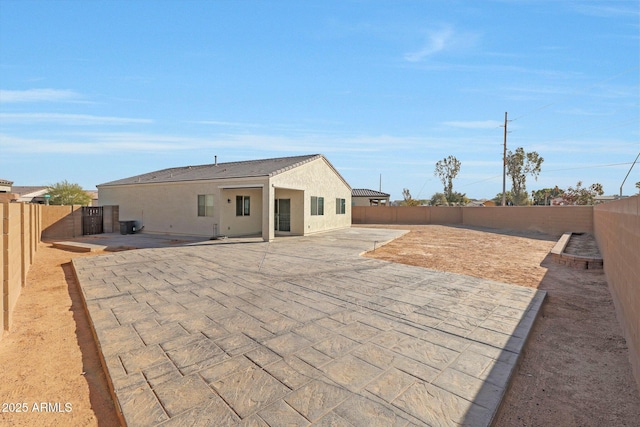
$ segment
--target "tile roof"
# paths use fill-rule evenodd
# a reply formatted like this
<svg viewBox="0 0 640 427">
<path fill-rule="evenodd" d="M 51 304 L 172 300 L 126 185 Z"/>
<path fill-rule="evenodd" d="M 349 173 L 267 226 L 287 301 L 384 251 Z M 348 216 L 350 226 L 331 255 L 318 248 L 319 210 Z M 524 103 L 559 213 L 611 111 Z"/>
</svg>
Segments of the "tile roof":
<svg viewBox="0 0 640 427">
<path fill-rule="evenodd" d="M 365 189 L 352 189 L 352 197 L 369 197 L 382 198 L 386 198 L 390 197 L 390 194 L 385 193 L 373 190 Z"/>
<path fill-rule="evenodd" d="M 170 168 L 147 173 L 105 183 L 98 185 L 98 187 L 107 186 L 153 183 L 208 180 L 249 177 L 270 177 L 299 166 L 305 163 L 324 157 L 320 154 L 309 155 L 233 162 L 180 167 Z"/>
<path fill-rule="evenodd" d="M 20 195 L 21 196 L 32 195 L 32 193 L 42 193 L 33 196 L 38 196 L 46 193 L 49 187 L 45 186 L 12 186 L 12 192 Z"/>
</svg>

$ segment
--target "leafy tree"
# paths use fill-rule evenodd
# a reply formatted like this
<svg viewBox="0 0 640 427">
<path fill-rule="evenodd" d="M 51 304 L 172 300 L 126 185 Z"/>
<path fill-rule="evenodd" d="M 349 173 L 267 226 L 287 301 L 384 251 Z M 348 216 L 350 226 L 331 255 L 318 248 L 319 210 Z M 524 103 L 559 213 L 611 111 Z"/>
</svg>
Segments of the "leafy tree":
<svg viewBox="0 0 640 427">
<path fill-rule="evenodd" d="M 86 206 L 91 202 L 91 198 L 82 188 L 79 184 L 70 183 L 65 180 L 48 186 L 48 192 L 50 196 L 49 203 L 52 205 L 81 205 Z"/>
<path fill-rule="evenodd" d="M 513 205 L 513 197 L 511 191 L 506 191 L 505 196 L 505 202 L 507 206 Z M 497 206 L 500 206 L 502 202 L 502 193 L 498 193 L 492 200 Z"/>
<path fill-rule="evenodd" d="M 403 197 L 404 201 L 400 203 L 404 206 L 416 206 L 420 205 L 420 201 L 412 198 L 409 189 L 405 188 L 403 190 Z"/>
<path fill-rule="evenodd" d="M 640 181 L 636 183 L 635 186 L 638 190 L 639 195 L 640 193 Z"/>
<path fill-rule="evenodd" d="M 433 206 L 448 206 L 448 202 L 446 197 L 444 193 L 439 192 L 435 192 L 437 193 L 434 193 L 430 200 L 430 205 Z"/>
<path fill-rule="evenodd" d="M 452 205 L 456 205 L 461 206 L 466 205 L 469 203 L 469 199 L 467 198 L 465 193 L 453 192 L 449 199 L 449 204 Z"/>
<path fill-rule="evenodd" d="M 551 205 L 551 200 L 562 195 L 564 191 L 556 186 L 554 189 L 548 188 L 543 189 L 532 192 L 533 204 L 536 205 Z"/>
<path fill-rule="evenodd" d="M 448 157 L 437 162 L 435 168 L 434 175 L 439 177 L 444 187 L 444 193 L 448 201 L 452 203 L 453 189 L 453 179 L 455 179 L 460 170 L 461 162 L 454 156 L 448 156 Z"/>
<path fill-rule="evenodd" d="M 563 199 L 567 205 L 595 205 L 595 196 L 604 194 L 604 192 L 601 184 L 595 183 L 588 187 L 582 187 L 582 182 L 578 181 L 575 188 L 569 187 L 563 195 Z"/>
<path fill-rule="evenodd" d="M 452 194 L 448 199 L 445 194 L 440 192 L 435 192 L 429 201 L 431 206 L 452 206 L 456 205 L 460 206 L 469 204 L 469 200 L 464 193 L 454 192 Z"/>
<path fill-rule="evenodd" d="M 510 177 L 512 182 L 512 187 L 511 191 L 514 205 L 520 205 L 525 204 L 528 200 L 528 195 L 526 191 L 526 181 L 527 175 L 532 175 L 536 180 L 541 170 L 541 165 L 544 160 L 536 151 L 526 153 L 522 147 L 519 147 L 513 152 L 509 150 L 507 154 L 506 161 L 507 173 Z"/>
</svg>

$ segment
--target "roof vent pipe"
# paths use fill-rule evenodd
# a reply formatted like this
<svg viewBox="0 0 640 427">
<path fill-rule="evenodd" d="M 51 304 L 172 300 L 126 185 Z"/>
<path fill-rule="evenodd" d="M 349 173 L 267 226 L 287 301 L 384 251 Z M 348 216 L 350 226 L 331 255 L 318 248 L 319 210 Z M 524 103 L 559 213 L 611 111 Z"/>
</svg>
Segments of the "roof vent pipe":
<svg viewBox="0 0 640 427">
<path fill-rule="evenodd" d="M 215 155 L 214 158 L 214 166 L 217 166 L 217 155 Z"/>
</svg>

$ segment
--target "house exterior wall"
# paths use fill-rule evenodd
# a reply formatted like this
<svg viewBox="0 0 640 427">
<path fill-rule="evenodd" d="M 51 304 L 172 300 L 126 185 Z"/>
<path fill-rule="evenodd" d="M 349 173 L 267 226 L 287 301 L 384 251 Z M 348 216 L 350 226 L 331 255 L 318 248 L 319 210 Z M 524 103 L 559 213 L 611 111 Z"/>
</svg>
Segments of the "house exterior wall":
<svg viewBox="0 0 640 427">
<path fill-rule="evenodd" d="M 242 236 L 260 234 L 262 231 L 262 214 L 263 216 L 262 188 L 240 188 L 226 189 L 222 188 L 221 193 L 220 211 L 222 228 L 219 232 L 224 235 L 231 236 Z M 236 196 L 242 196 L 249 197 L 250 203 L 250 216 L 236 216 Z"/>
<path fill-rule="evenodd" d="M 275 191 L 275 199 L 290 199 L 291 203 L 290 209 L 292 214 L 291 219 L 291 229 L 289 233 L 282 233 L 280 234 L 303 235 L 305 230 L 304 221 L 304 215 L 305 193 L 304 191 L 298 190 L 285 189 L 277 188 Z M 293 215 L 294 212 L 301 214 Z"/>
<path fill-rule="evenodd" d="M 375 199 L 375 197 L 352 197 L 352 206 L 371 206 L 370 198 L 371 199 Z M 389 205 L 389 201 L 387 197 L 387 199 L 382 199 L 382 198 L 379 200 L 385 200 L 386 205 Z"/>
<path fill-rule="evenodd" d="M 330 230 L 348 227 L 351 225 L 351 188 L 340 177 L 324 158 L 319 158 L 300 166 L 279 174 L 271 178 L 271 184 L 278 190 L 279 188 L 304 191 L 304 204 L 303 219 L 304 235 Z M 311 215 L 311 196 L 316 197 L 324 197 L 324 215 Z M 336 214 L 336 198 L 345 199 L 345 214 Z M 294 213 L 294 207 L 292 202 L 292 220 L 297 212 Z"/>
<path fill-rule="evenodd" d="M 144 226 L 144 232 L 201 236 L 213 236 L 215 225 L 219 235 L 237 236 L 260 233 L 261 229 L 262 201 L 262 190 L 267 184 L 266 178 L 177 182 L 171 183 L 135 184 L 99 187 L 100 203 L 104 205 L 119 205 L 119 221 L 135 220 L 138 227 Z M 251 202 L 250 217 L 235 217 L 235 200 L 237 195 L 249 195 Z M 213 195 L 213 216 L 198 216 L 198 195 Z"/>
<path fill-rule="evenodd" d="M 135 220 L 138 227 L 144 226 L 145 232 L 202 236 L 213 236 L 215 226 L 218 235 L 243 236 L 262 233 L 264 240 L 271 240 L 275 237 L 274 198 L 291 198 L 291 230 L 289 234 L 303 235 L 351 226 L 351 189 L 324 158 L 318 158 L 270 177 L 229 179 L 99 186 L 99 200 L 102 205 L 118 205 L 120 221 Z M 212 195 L 214 201 L 213 216 L 198 217 L 197 195 Z M 249 196 L 251 207 L 249 216 L 236 216 L 236 197 L 240 196 Z M 324 197 L 324 215 L 311 215 L 311 196 Z M 345 214 L 336 214 L 336 198 L 345 199 Z"/>
</svg>

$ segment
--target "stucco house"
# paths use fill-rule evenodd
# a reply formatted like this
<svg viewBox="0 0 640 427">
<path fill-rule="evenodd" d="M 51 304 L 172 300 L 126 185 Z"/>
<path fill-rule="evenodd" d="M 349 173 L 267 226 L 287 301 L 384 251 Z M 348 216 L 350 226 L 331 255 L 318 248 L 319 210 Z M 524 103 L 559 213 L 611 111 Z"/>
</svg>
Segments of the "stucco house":
<svg viewBox="0 0 640 427">
<path fill-rule="evenodd" d="M 12 186 L 13 182 L 5 179 L 0 178 L 0 202 L 9 202 L 13 201 L 17 198 L 16 194 L 12 193 Z"/>
<path fill-rule="evenodd" d="M 18 202 L 45 204 L 47 199 L 43 196 L 48 193 L 48 186 L 13 186 L 13 192 L 19 194 Z"/>
<path fill-rule="evenodd" d="M 165 169 L 97 185 L 100 205 L 118 205 L 120 221 L 134 220 L 145 232 L 202 236 L 239 236 L 260 235 L 267 242 L 281 235 L 304 235 L 351 226 L 351 187 L 322 154 L 222 163 L 182 167 Z"/>
<path fill-rule="evenodd" d="M 389 206 L 389 201 L 390 195 L 384 192 L 367 189 L 352 189 L 352 206 Z"/>
<path fill-rule="evenodd" d="M 11 193 L 11 192 L 13 181 L 11 181 L 4 179 L 0 178 L 0 193 Z"/>
</svg>

